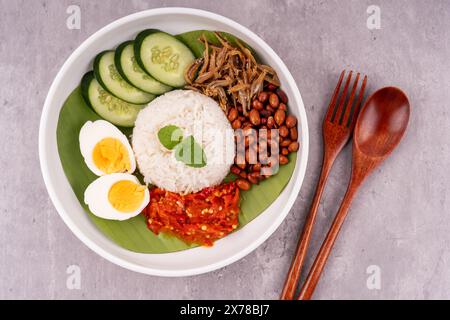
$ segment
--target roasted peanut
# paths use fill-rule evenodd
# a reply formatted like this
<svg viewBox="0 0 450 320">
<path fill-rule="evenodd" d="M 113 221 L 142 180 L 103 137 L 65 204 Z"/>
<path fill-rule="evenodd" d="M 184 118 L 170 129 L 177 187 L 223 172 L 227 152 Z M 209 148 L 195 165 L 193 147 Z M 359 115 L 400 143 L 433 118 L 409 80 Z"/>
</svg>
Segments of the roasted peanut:
<svg viewBox="0 0 450 320">
<path fill-rule="evenodd" d="M 291 140 L 289 139 L 283 139 L 283 141 L 279 144 L 283 147 L 287 147 L 291 144 Z"/>
<path fill-rule="evenodd" d="M 252 170 L 254 172 L 260 172 L 261 168 L 261 164 L 259 163 L 257 163 L 253 165 Z"/>
<path fill-rule="evenodd" d="M 241 121 L 238 119 L 237 119 L 233 121 L 232 124 L 231 123 L 233 129 L 235 129 L 235 130 L 240 128 L 241 126 Z"/>
<path fill-rule="evenodd" d="M 249 142 L 249 138 L 250 137 L 246 136 L 245 135 L 244 139 L 245 146 L 247 149 L 250 143 Z"/>
<path fill-rule="evenodd" d="M 259 178 L 260 174 L 256 172 L 255 172 L 248 174 L 247 178 L 250 183 L 254 184 L 258 184 L 259 182 Z"/>
<path fill-rule="evenodd" d="M 250 127 L 251 128 L 253 126 L 251 122 L 247 121 L 244 121 L 241 126 L 242 128 L 246 128 Z"/>
<path fill-rule="evenodd" d="M 243 179 L 237 179 L 236 181 L 236 185 L 237 185 L 239 189 L 244 190 L 249 190 L 251 187 L 251 185 L 247 180 Z"/>
<path fill-rule="evenodd" d="M 292 115 L 288 115 L 286 118 L 286 125 L 288 128 L 292 128 L 296 126 L 297 122 L 297 118 L 296 117 Z"/>
<path fill-rule="evenodd" d="M 245 136 L 246 135 L 251 135 L 252 133 L 252 128 L 247 128 L 242 130 L 242 134 Z"/>
<path fill-rule="evenodd" d="M 284 123 L 286 115 L 285 111 L 280 109 L 279 109 L 275 112 L 274 117 L 274 119 L 277 125 L 280 126 Z"/>
<path fill-rule="evenodd" d="M 290 136 L 291 140 L 296 141 L 298 138 L 298 132 L 296 127 L 292 127 L 294 128 L 290 128 Z"/>
<path fill-rule="evenodd" d="M 260 92 L 258 96 L 258 100 L 262 103 L 266 102 L 269 96 L 270 95 L 266 92 Z"/>
<path fill-rule="evenodd" d="M 289 144 L 288 148 L 289 152 L 296 152 L 299 148 L 299 143 L 297 142 L 291 142 L 293 143 Z"/>
<path fill-rule="evenodd" d="M 289 129 L 285 126 L 284 125 L 280 127 L 279 130 L 279 135 L 284 138 L 288 136 L 289 134 Z"/>
<path fill-rule="evenodd" d="M 231 108 L 229 111 L 228 115 L 228 119 L 231 123 L 232 122 L 238 117 L 238 112 L 236 108 Z"/>
<path fill-rule="evenodd" d="M 258 126 L 261 122 L 261 120 L 260 115 L 258 111 L 254 109 L 252 109 L 249 113 L 249 119 L 250 121 L 253 125 Z"/>
<path fill-rule="evenodd" d="M 244 115 L 242 106 L 238 104 L 236 107 L 230 107 L 227 117 L 234 129 L 243 128 L 242 137 L 236 137 L 236 140 L 240 140 L 242 144 L 245 142 L 245 155 L 235 158 L 235 165 L 232 166 L 231 171 L 239 177 L 236 181 L 237 186 L 243 190 L 250 190 L 251 184 L 255 184 L 266 178 L 270 177 L 270 175 L 261 176 L 260 172 L 262 167 L 270 166 L 269 161 L 274 154 L 279 154 L 277 163 L 283 165 L 289 162 L 287 155 L 291 152 L 296 152 L 299 148 L 297 127 L 298 119 L 293 115 L 287 115 L 287 109 L 288 97 L 284 91 L 272 84 L 267 84 L 264 88 L 252 101 L 251 108 L 248 113 Z M 272 141 L 270 129 L 279 129 L 276 141 Z M 253 152 L 256 153 L 258 161 L 255 163 L 250 163 L 250 154 L 253 158 Z M 250 129 L 256 129 L 258 134 L 249 133 L 246 135 L 245 131 Z M 244 163 L 237 164 L 237 160 Z"/>
<path fill-rule="evenodd" d="M 271 116 L 267 118 L 267 126 L 270 130 L 271 129 L 275 126 L 275 121 L 273 117 L 274 116 Z"/>
<path fill-rule="evenodd" d="M 240 174 L 241 170 L 240 168 L 234 165 L 233 165 L 230 170 L 233 174 L 238 175 Z"/>
<path fill-rule="evenodd" d="M 276 108 L 279 106 L 279 98 L 277 94 L 273 93 L 271 93 L 269 97 L 269 103 L 271 107 Z"/>
<path fill-rule="evenodd" d="M 267 89 L 270 91 L 275 91 L 273 90 L 277 89 L 277 86 L 273 85 L 275 84 L 270 83 L 267 85 Z"/>
<path fill-rule="evenodd" d="M 278 96 L 282 103 L 283 102 L 285 104 L 289 103 L 288 102 L 288 98 L 286 94 L 282 89 L 278 88 L 276 91 L 276 92 Z"/>
<path fill-rule="evenodd" d="M 288 163 L 289 161 L 289 160 L 286 156 L 282 155 L 279 156 L 279 161 L 280 165 L 284 165 Z"/>
<path fill-rule="evenodd" d="M 262 110 L 264 107 L 263 103 L 258 100 L 254 99 L 256 100 L 253 100 L 252 105 L 254 109 L 258 110 Z"/>
<path fill-rule="evenodd" d="M 246 163 L 244 161 L 241 163 L 236 163 L 236 160 L 235 162 L 237 167 L 238 167 L 243 170 L 246 168 Z"/>
</svg>

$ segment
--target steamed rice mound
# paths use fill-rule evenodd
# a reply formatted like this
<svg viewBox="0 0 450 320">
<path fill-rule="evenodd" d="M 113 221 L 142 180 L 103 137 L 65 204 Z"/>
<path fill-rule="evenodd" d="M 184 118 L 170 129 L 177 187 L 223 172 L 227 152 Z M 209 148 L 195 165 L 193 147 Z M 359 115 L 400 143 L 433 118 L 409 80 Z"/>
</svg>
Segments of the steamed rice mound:
<svg viewBox="0 0 450 320">
<path fill-rule="evenodd" d="M 157 98 L 138 114 L 132 136 L 132 145 L 136 158 L 139 170 L 144 177 L 145 182 L 176 193 L 186 193 L 195 192 L 207 187 L 220 184 L 227 175 L 234 160 L 235 152 L 233 131 L 228 120 L 218 104 L 212 99 L 200 93 L 189 90 L 176 90 L 167 93 Z M 197 143 L 201 145 L 206 155 L 206 166 L 199 168 L 191 167 L 176 159 L 174 150 L 168 150 L 160 142 L 158 136 L 159 129 L 169 125 L 178 126 L 182 131 L 185 138 L 192 135 Z"/>
</svg>

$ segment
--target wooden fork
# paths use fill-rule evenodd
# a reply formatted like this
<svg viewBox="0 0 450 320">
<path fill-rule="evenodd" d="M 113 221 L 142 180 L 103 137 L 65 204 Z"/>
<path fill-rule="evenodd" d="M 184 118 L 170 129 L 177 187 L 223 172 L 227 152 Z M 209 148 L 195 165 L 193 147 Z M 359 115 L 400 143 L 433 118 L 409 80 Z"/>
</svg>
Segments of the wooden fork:
<svg viewBox="0 0 450 320">
<path fill-rule="evenodd" d="M 337 156 L 349 140 L 355 125 L 357 116 L 362 102 L 367 81 L 367 76 L 364 76 L 357 100 L 354 106 L 353 106 L 360 78 L 360 73 L 357 73 L 351 91 L 350 96 L 347 98 L 348 93 L 353 71 L 349 72 L 341 95 L 339 96 L 341 86 L 345 73 L 345 69 L 340 75 L 339 80 L 332 96 L 323 124 L 323 134 L 324 152 L 321 172 L 313 201 L 299 240 L 295 255 L 288 273 L 280 299 L 287 300 L 293 299 L 298 283 L 305 256 L 308 248 L 320 201 L 330 170 Z"/>
</svg>

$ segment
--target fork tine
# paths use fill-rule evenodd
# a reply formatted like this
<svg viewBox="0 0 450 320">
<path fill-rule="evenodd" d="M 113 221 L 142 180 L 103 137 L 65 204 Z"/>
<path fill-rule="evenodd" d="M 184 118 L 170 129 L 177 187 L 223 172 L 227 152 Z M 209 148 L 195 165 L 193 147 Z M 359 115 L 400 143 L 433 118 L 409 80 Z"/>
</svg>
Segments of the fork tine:
<svg viewBox="0 0 450 320">
<path fill-rule="evenodd" d="M 352 116 L 353 108 L 353 103 L 358 84 L 360 76 L 360 73 L 358 72 L 354 81 L 354 82 L 349 99 L 345 108 L 345 112 L 343 112 L 339 121 L 340 126 L 344 123 L 345 123 L 347 127 L 350 122 L 349 116 L 350 117 Z"/>
<path fill-rule="evenodd" d="M 339 79 L 334 91 L 333 95 L 331 99 L 328 107 L 326 117 L 325 115 L 325 120 L 331 121 L 332 116 L 334 113 L 335 108 L 337 100 L 342 82 L 345 72 L 345 70 L 343 70 L 340 75 Z"/>
<path fill-rule="evenodd" d="M 353 128 L 355 125 L 362 102 L 364 95 L 366 85 L 367 81 L 367 75 L 365 75 L 361 87 L 359 94 L 358 99 L 354 107 L 354 110 L 352 115 L 351 118 L 349 118 L 347 125 L 349 128 Z"/>
<path fill-rule="evenodd" d="M 333 115 L 331 119 L 331 122 L 334 122 L 337 116 L 339 115 L 339 119 L 340 119 L 340 115 L 345 112 L 345 102 L 348 90 L 349 85 L 352 77 L 353 71 L 349 71 L 351 72 L 348 74 L 346 82 L 343 90 L 340 97 L 338 106 L 335 109 Z"/>
</svg>

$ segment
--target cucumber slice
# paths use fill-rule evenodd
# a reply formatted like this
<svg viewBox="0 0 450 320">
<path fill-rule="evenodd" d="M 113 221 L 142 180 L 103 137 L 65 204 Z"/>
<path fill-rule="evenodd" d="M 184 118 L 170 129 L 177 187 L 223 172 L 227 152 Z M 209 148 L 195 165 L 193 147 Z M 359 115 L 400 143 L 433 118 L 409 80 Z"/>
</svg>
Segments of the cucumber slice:
<svg viewBox="0 0 450 320">
<path fill-rule="evenodd" d="M 195 57 L 189 48 L 183 43 L 171 35 L 154 29 L 148 29 L 139 33 L 135 40 L 134 47 L 136 60 L 141 68 L 157 80 L 172 87 L 182 87 L 186 84 L 184 74 L 187 67 L 194 61 Z"/>
<path fill-rule="evenodd" d="M 124 80 L 143 91 L 157 95 L 170 91 L 172 88 L 158 81 L 146 73 L 137 63 L 134 54 L 134 46 L 133 41 L 128 41 L 123 43 L 116 49 L 114 59 L 117 70 Z"/>
<path fill-rule="evenodd" d="M 142 109 L 147 105 L 130 104 L 112 95 L 102 88 L 99 83 L 95 78 L 92 71 L 84 75 L 81 81 L 81 89 L 82 95 L 86 103 L 100 116 L 106 120 L 116 125 L 126 127 L 133 127 L 138 113 Z"/>
<path fill-rule="evenodd" d="M 118 98 L 133 104 L 144 104 L 149 102 L 155 98 L 155 96 L 149 93 L 147 93 L 131 85 L 123 79 L 116 69 L 114 62 L 114 51 L 104 51 L 96 56 L 94 63 L 94 73 L 97 80 L 103 88 Z"/>
</svg>

